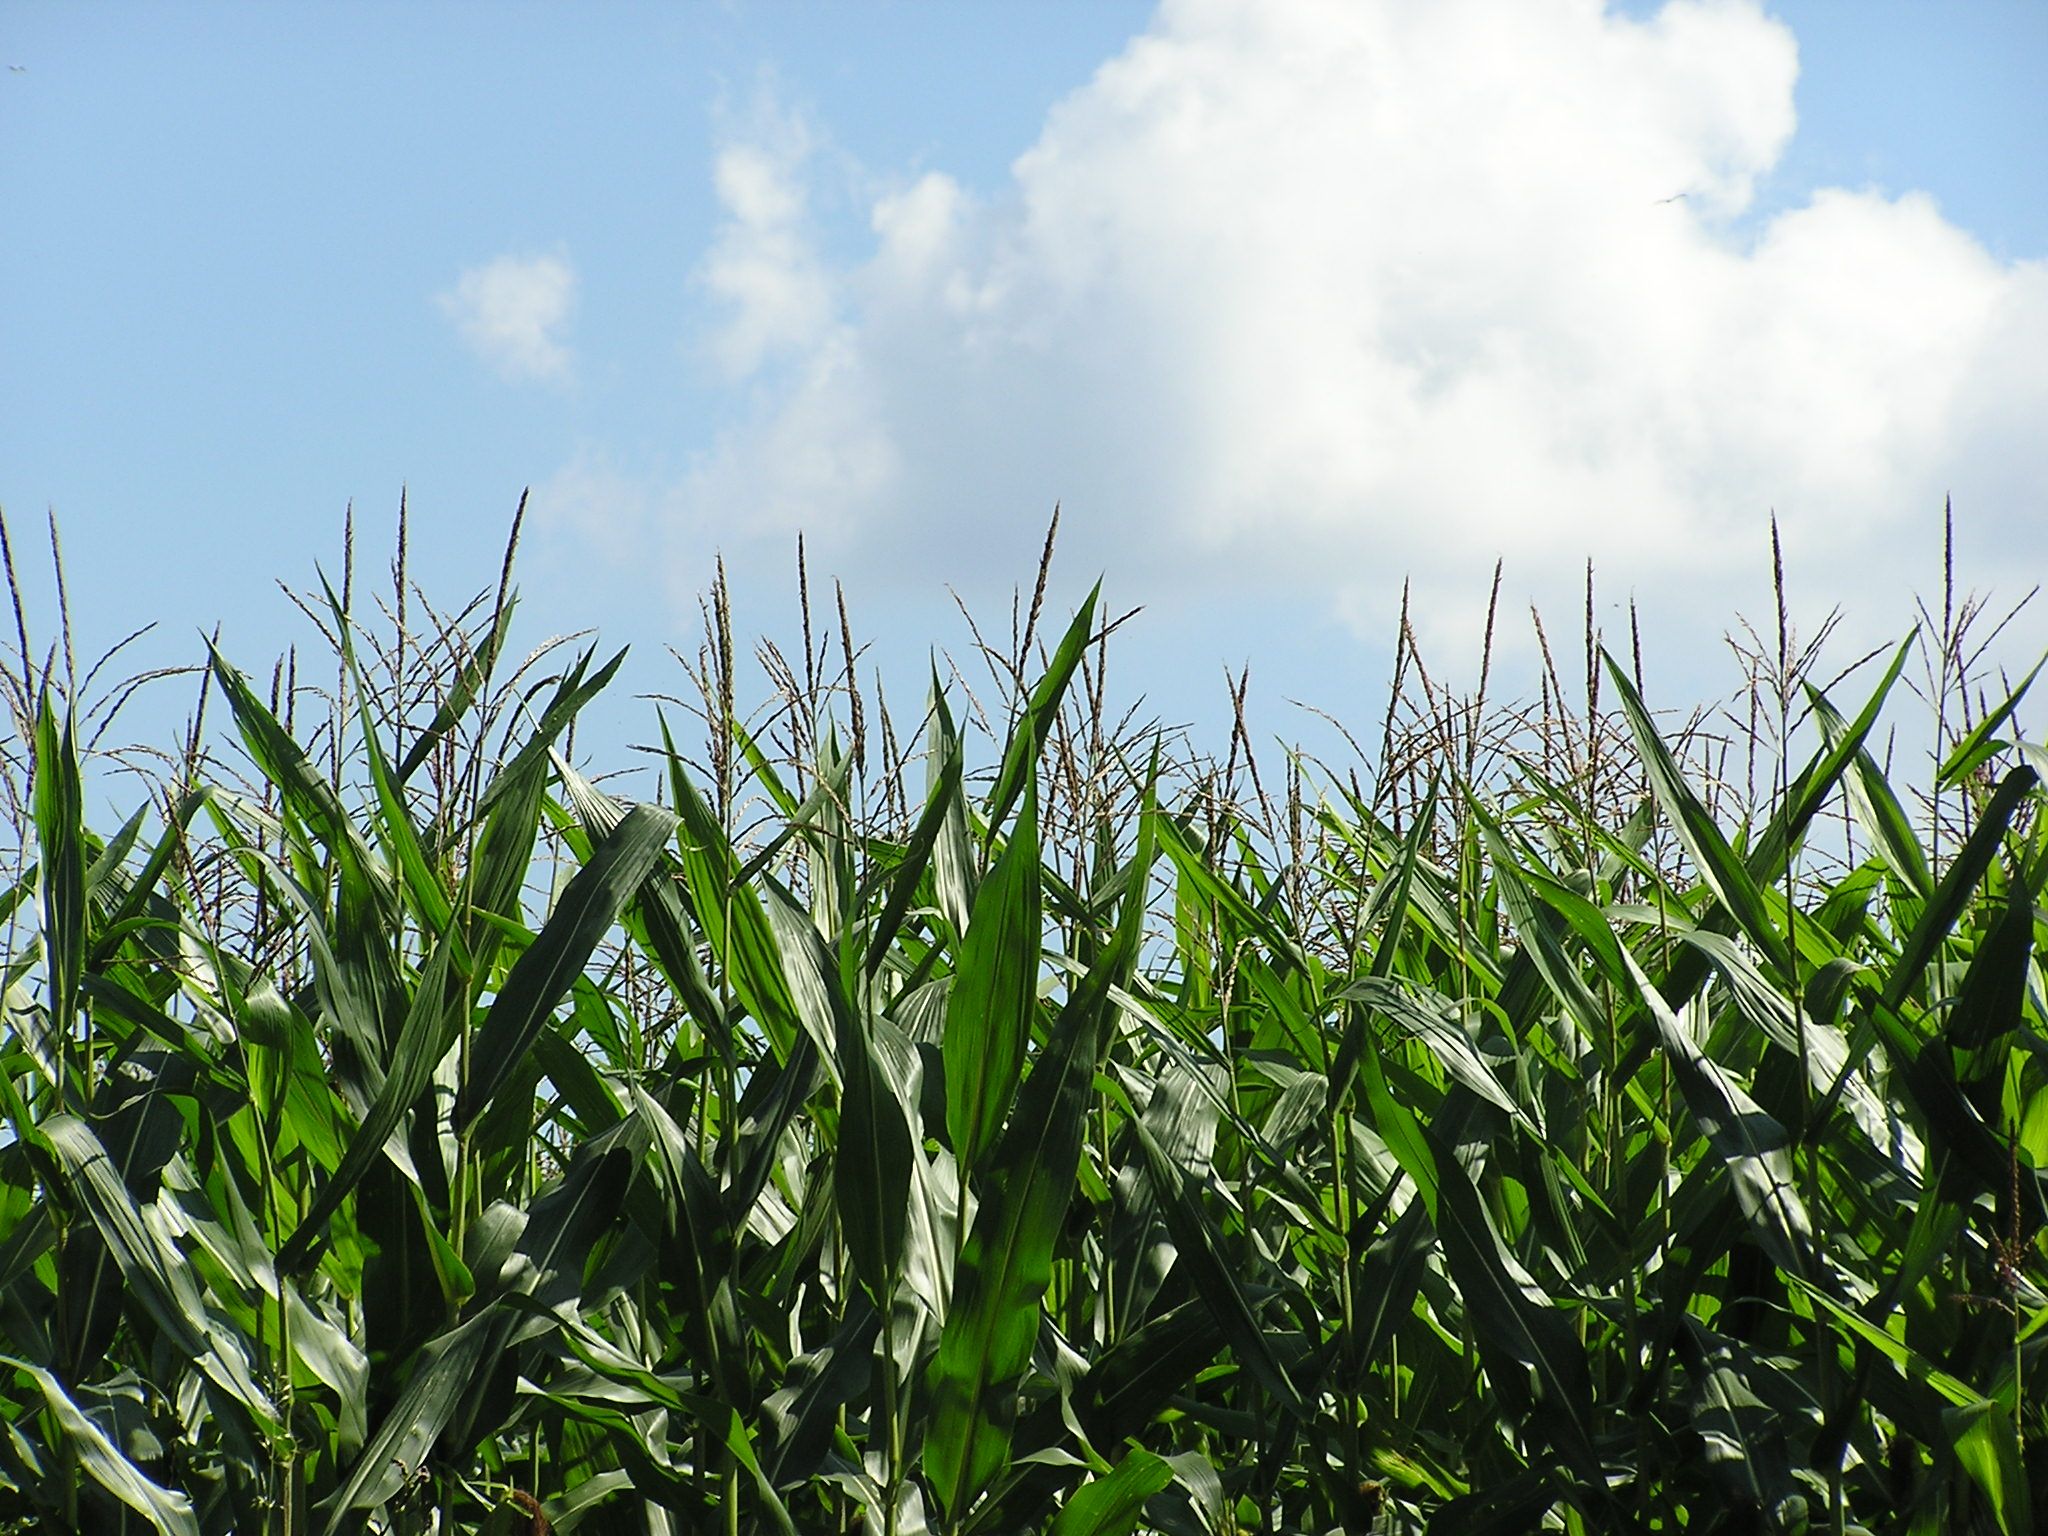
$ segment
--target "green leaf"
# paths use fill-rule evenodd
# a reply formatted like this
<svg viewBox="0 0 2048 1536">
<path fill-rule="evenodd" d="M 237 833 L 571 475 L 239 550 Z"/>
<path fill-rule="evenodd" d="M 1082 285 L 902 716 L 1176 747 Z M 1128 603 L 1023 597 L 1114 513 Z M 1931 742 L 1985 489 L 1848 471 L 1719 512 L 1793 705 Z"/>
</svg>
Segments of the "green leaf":
<svg viewBox="0 0 2048 1536">
<path fill-rule="evenodd" d="M 1945 1409 L 1942 1418 L 1958 1460 L 1982 1490 L 2005 1536 L 2019 1536 L 2036 1530 L 2031 1516 L 2029 1482 L 2022 1459 L 2019 1433 L 2011 1410 L 2001 1403 L 1984 1401 Z"/>
<path fill-rule="evenodd" d="M 1034 774 L 1036 763 L 1057 716 L 1062 695 L 1091 638 L 1093 615 L 1100 593 L 1099 581 L 1084 601 L 1057 648 L 1048 667 L 1034 689 L 1006 749 L 1002 767 L 986 808 L 988 835 L 991 844 L 1000 825 Z"/>
<path fill-rule="evenodd" d="M 1872 734 L 1885 702 L 1917 640 L 1917 629 L 1901 642 L 1863 709 L 1837 740 L 1832 741 L 1790 784 L 1783 799 L 1757 839 L 1746 865 L 1752 879 L 1762 885 L 1776 882 L 1811 823 L 1829 801 L 1839 780 Z"/>
<path fill-rule="evenodd" d="M 1966 1096 L 1956 1076 L 1954 1058 L 1945 1044 L 1924 1042 L 1897 1012 L 1881 999 L 1869 999 L 1868 1020 L 1893 1062 L 1890 1078 L 1921 1115 L 1934 1150 L 1954 1154 L 1945 1171 L 1951 1181 L 1965 1169 L 1975 1176 L 1977 1193 L 2004 1196 L 2010 1185 L 2009 1149 Z M 2038 1185 L 2038 1173 L 2025 1169 L 2021 1176 L 2029 1185 Z"/>
<path fill-rule="evenodd" d="M 472 1045 L 470 1077 L 458 1097 L 454 1120 L 458 1130 L 473 1122 L 533 1046 L 550 1015 L 583 970 L 595 948 L 654 867 L 676 824 L 660 807 L 636 806 L 593 852 L 592 858 L 572 877 L 533 944 L 521 953 L 505 980 Z"/>
<path fill-rule="evenodd" d="M 845 1009 L 844 989 L 838 974 L 838 962 L 823 946 L 815 920 L 786 888 L 765 872 L 758 877 L 765 889 L 761 904 L 777 955 L 777 967 L 787 986 L 796 1017 L 836 1082 L 840 1075 L 837 1019 Z"/>
<path fill-rule="evenodd" d="M 1435 1153 L 1439 1190 L 1435 1219 L 1449 1268 L 1462 1295 L 1494 1393 L 1528 1433 L 1548 1441 L 1587 1483 L 1605 1488 L 1593 1441 L 1593 1390 L 1587 1356 L 1572 1326 L 1503 1243 L 1467 1171 L 1453 1150 L 1431 1131 L 1424 1130 Z"/>
<path fill-rule="evenodd" d="M 1421 1122 L 1413 1110 L 1394 1096 L 1388 1082 L 1372 1023 L 1372 1010 L 1356 1002 L 1350 1008 L 1337 1060 L 1352 1064 L 1333 1076 L 1333 1083 L 1354 1077 L 1365 1089 L 1365 1103 L 1375 1129 L 1400 1167 L 1415 1183 L 1433 1222 L 1435 1218 L 1439 1190 L 1435 1158 Z"/>
<path fill-rule="evenodd" d="M 458 905 L 465 920 L 465 938 L 472 949 L 467 972 L 474 992 L 489 980 L 508 926 L 521 917 L 526 884 L 531 874 L 555 737 L 565 730 L 583 704 L 604 686 L 623 658 L 623 651 L 594 679 L 584 679 L 590 655 L 581 656 L 561 682 L 533 734 L 495 774 L 478 799 L 480 821 Z"/>
<path fill-rule="evenodd" d="M 1417 1168 L 1427 1169 L 1430 1161 L 1403 1107 L 1394 1105 L 1387 1094 L 1366 1009 L 1354 1009 L 1332 1062 L 1325 1109 L 1334 1116 L 1345 1102 L 1360 1071 L 1365 1073 L 1369 1103 L 1375 1116 L 1388 1122 L 1379 1129 L 1410 1173 L 1434 1201 L 1434 1173 L 1417 1173 Z M 1436 788 L 1434 782 L 1403 843 L 1399 863 L 1382 886 L 1374 907 L 1384 925 L 1370 968 L 1371 977 L 1391 976 L 1409 914 L 1424 843 L 1435 820 Z"/>
<path fill-rule="evenodd" d="M 962 787 L 962 767 L 957 741 L 947 733 L 941 734 L 934 722 L 934 741 L 948 749 L 932 768 L 933 779 L 924 807 L 892 877 L 884 906 L 871 931 L 864 961 L 865 970 L 874 974 L 898 935 L 926 870 L 931 867 L 942 830 L 950 819 L 959 816 Z M 942 709 L 942 698 L 935 701 Z"/>
<path fill-rule="evenodd" d="M 2006 831 L 2040 780 L 2031 768 L 2022 765 L 2007 774 L 1989 799 L 1979 819 L 1905 941 L 1884 983 L 1883 1002 L 1895 1010 L 1907 1000 L 1940 947 L 1953 933 L 1977 887 L 1995 859 Z"/>
<path fill-rule="evenodd" d="M 1051 1536 L 1129 1536 L 1135 1529 L 1146 1501 L 1173 1481 L 1173 1468 L 1158 1455 L 1133 1447 L 1114 1471 L 1082 1486 L 1069 1499 L 1051 1528 Z"/>
<path fill-rule="evenodd" d="M 391 1043 L 384 1030 L 404 1005 L 399 970 L 399 909 L 391 876 L 350 819 L 334 789 L 234 668 L 209 645 L 214 675 L 230 703 L 246 750 L 262 776 L 277 787 L 288 836 L 289 867 L 279 866 L 281 892 L 307 919 L 299 927 L 315 958 L 314 979 L 326 1010 L 348 1035 L 363 1066 L 361 1075 L 374 1084 Z M 329 873 L 314 866 L 314 855 L 293 826 L 309 828 L 332 863 L 335 886 L 332 912 L 327 911 L 324 887 Z M 261 848 L 244 852 L 259 867 L 269 863 Z"/>
<path fill-rule="evenodd" d="M 946 778 L 959 767 L 963 748 L 934 666 L 931 683 L 927 760 L 927 800 L 943 798 L 946 805 L 934 837 L 932 864 L 935 897 L 940 915 L 957 936 L 966 933 L 978 883 L 978 872 L 967 822 L 964 790 L 944 795 Z"/>
<path fill-rule="evenodd" d="M 1308 1408 L 1295 1385 L 1275 1355 L 1230 1264 L 1224 1258 L 1212 1226 L 1189 1191 L 1182 1175 L 1140 1119 L 1132 1122 L 1156 1196 L 1182 1261 L 1189 1265 L 1196 1278 L 1197 1287 L 1243 1366 L 1280 1404 L 1299 1419 L 1307 1419 Z"/>
<path fill-rule="evenodd" d="M 356 1509 L 376 1506 L 395 1495 L 422 1464 L 463 1399 L 471 1393 L 479 1364 L 499 1349 L 512 1318 L 495 1308 L 482 1311 L 430 1342 L 415 1357 L 412 1374 L 353 1465 L 347 1480 L 323 1506 L 328 1512 L 323 1530 L 330 1536 L 363 1528 Z"/>
<path fill-rule="evenodd" d="M 1618 943 L 1604 914 L 1577 892 L 1523 863 L 1505 831 L 1482 809 L 1474 809 L 1493 864 L 1496 891 L 1529 960 L 1585 1041 L 1611 1066 L 1616 1019 L 1594 992 L 1549 913 L 1562 920 L 1610 975 L 1622 975 Z"/>
<path fill-rule="evenodd" d="M 1119 1329 L 1127 1336 L 1138 1327 L 1172 1263 L 1172 1250 L 1159 1217 L 1156 1187 L 1140 1165 L 1127 1165 L 1116 1177 L 1116 1212 L 1104 1255 L 1113 1273 L 1107 1288 Z M 1151 1134 L 1176 1167 L 1205 1171 L 1212 1166 L 1219 1118 L 1215 1084 L 1204 1080 L 1203 1070 L 1168 1059 L 1156 1075 L 1143 1117 Z"/>
<path fill-rule="evenodd" d="M 463 992 L 451 972 L 452 938 L 444 935 L 422 973 L 378 1095 L 362 1119 L 333 1175 L 323 1182 L 294 1232 L 279 1251 L 277 1265 L 287 1273 L 298 1272 L 323 1236 L 328 1221 L 379 1158 L 404 1117 L 432 1081 L 434 1071 L 451 1046 L 462 1019 Z"/>
<path fill-rule="evenodd" d="M 877 1059 L 868 1021 L 845 997 L 836 962 L 808 917 L 793 908 L 785 932 L 784 954 L 795 970 L 813 977 L 829 1009 L 842 1084 L 839 1135 L 833 1170 L 835 1203 L 856 1272 L 879 1306 L 888 1306 L 905 1239 L 909 1213 L 912 1148 L 909 1113 L 893 1087 L 890 1074 Z"/>
<path fill-rule="evenodd" d="M 506 639 L 518 599 L 514 594 L 503 605 L 491 630 L 457 673 L 454 684 L 428 725 L 416 739 L 398 768 L 396 779 L 398 784 L 403 785 L 431 753 L 436 744 L 460 723 L 485 687 Z"/>
<path fill-rule="evenodd" d="M 1482 1099 L 1520 1121 L 1533 1132 L 1536 1128 L 1524 1110 L 1504 1089 L 1457 1020 L 1454 1002 L 1425 991 L 1411 991 L 1411 985 L 1391 978 L 1368 977 L 1349 984 L 1333 995 L 1339 999 L 1361 1001 L 1422 1041 L 1431 1049 L 1454 1079 Z"/>
<path fill-rule="evenodd" d="M 926 1469 L 944 1509 L 957 1518 L 998 1477 L 1007 1461 L 1016 1382 L 1026 1368 L 1039 1327 L 1040 1300 L 1051 1277 L 1053 1251 L 1074 1191 L 1100 1018 L 1100 1007 L 1068 1009 L 1026 1081 L 1011 1130 L 999 1145 L 957 1270 L 954 1293 L 931 1374 L 932 1414 L 924 1452 Z"/>
<path fill-rule="evenodd" d="M 1212 871 L 1203 856 L 1171 817 L 1163 817 L 1158 833 L 1160 845 L 1182 878 L 1190 882 L 1200 895 L 1210 901 L 1248 936 L 1256 939 L 1276 966 L 1283 961 L 1290 966 L 1300 966 L 1303 960 L 1298 946 L 1268 915 L 1252 905 L 1244 896 Z"/>
<path fill-rule="evenodd" d="M 1702 1459 L 1745 1509 L 1761 1513 L 1770 1530 L 1802 1530 L 1808 1504 L 1794 1481 L 1787 1448 L 1789 1436 L 1785 1420 L 1752 1390 L 1726 1340 L 1718 1340 L 1688 1316 L 1681 1323 L 1676 1343 L 1685 1359 L 1689 1381 L 1688 1404 L 1691 1423 L 1700 1440 Z"/>
<path fill-rule="evenodd" d="M 583 653 L 562 679 L 534 731 L 510 760 L 501 765 L 478 799 L 477 813 L 487 817 L 504 797 L 520 798 L 535 793 L 545 777 L 546 768 L 556 740 L 569 726 L 583 707 L 607 686 L 623 664 L 627 653 L 623 648 L 592 676 L 587 670 L 595 652 Z M 517 878 L 524 879 L 527 859 L 520 857 L 507 860 Z M 512 819 L 514 825 L 523 827 L 528 819 L 523 811 Z M 486 910 L 502 913 L 508 904 L 491 904 Z"/>
<path fill-rule="evenodd" d="M 630 1124 L 647 1139 L 646 1167 L 655 1175 L 651 1186 L 661 1200 L 649 1227 L 662 1241 L 665 1278 L 681 1297 L 680 1330 L 712 1386 L 722 1398 L 735 1393 L 740 1348 L 734 1339 L 730 1293 L 721 1284 L 730 1264 L 731 1237 L 709 1176 L 693 1151 L 681 1126 L 653 1096 L 632 1084 L 629 1095 L 636 1115 Z"/>
<path fill-rule="evenodd" d="M 1951 1374 L 1935 1366 L 1907 1343 L 1833 1298 L 1812 1283 L 1792 1276 L 1799 1289 L 1857 1340 L 1873 1348 L 1897 1368 L 1901 1376 L 1913 1384 L 1929 1388 L 1951 1406 L 1974 1408 L 1986 1402 L 1982 1394 Z"/>
<path fill-rule="evenodd" d="M 1987 901 L 1991 927 L 1981 940 L 1956 995 L 1942 1034 L 1956 1054 L 1957 1077 L 1965 1090 L 1981 1094 L 1979 1109 L 1986 1119 L 1996 1119 L 2001 1111 L 1996 1096 L 2006 1068 L 2009 1048 L 2022 1024 L 2032 964 L 2037 913 L 2032 894 L 2022 876 L 2012 879 L 2003 902 Z"/>
<path fill-rule="evenodd" d="M 1731 848 L 1687 780 L 1626 673 L 1610 656 L 1604 658 L 1636 743 L 1639 758 L 1654 795 L 1714 896 L 1745 933 L 1783 972 L 1790 967 L 1784 936 L 1771 920 L 1750 870 Z"/>
<path fill-rule="evenodd" d="M 438 935 L 448 927 L 454 906 L 427 857 L 401 788 L 406 774 L 393 775 L 371 709 L 372 691 L 364 685 L 356 657 L 352 623 L 342 603 L 322 577 L 343 661 L 354 695 L 364 755 L 387 848 L 392 852 L 426 931 Z M 508 603 L 497 632 L 486 641 L 486 656 L 494 655 L 512 606 Z M 466 973 L 469 968 L 465 958 L 458 970 Z M 463 693 L 463 682 L 458 681 L 457 696 Z"/>
<path fill-rule="evenodd" d="M 844 1079 L 840 1135 L 834 1170 L 836 1202 L 856 1271 L 879 1305 L 886 1305 L 906 1238 L 912 1150 L 906 1113 L 873 1058 L 872 1047 L 849 1010 L 839 1047 Z"/>
<path fill-rule="evenodd" d="M 1843 780 L 1857 817 L 1888 866 L 1919 898 L 1926 899 L 1935 887 L 1926 853 L 1905 811 L 1867 748 L 1858 748 Z M 1831 747 L 1845 739 L 1849 731 L 1843 719 L 1819 690 L 1809 686 L 1806 695 Z"/>
<path fill-rule="evenodd" d="M 822 845 L 843 852 L 846 844 L 844 810 L 850 799 L 849 782 L 853 766 L 850 754 L 837 756 L 836 734 L 821 744 L 814 786 L 800 803 L 775 775 L 772 762 L 740 721 L 730 722 L 733 735 L 754 774 L 754 782 L 767 790 L 783 814 L 782 825 L 754 848 L 737 879 L 746 884 L 781 860 L 789 844 L 804 836 L 814 852 Z"/>
<path fill-rule="evenodd" d="M 59 727 L 46 692 L 38 709 L 33 793 L 34 819 L 39 855 L 37 881 L 48 975 L 50 1026 L 59 1040 L 70 1037 L 84 968 L 88 919 L 82 790 L 76 744 L 69 718 Z"/>
<path fill-rule="evenodd" d="M 1813 1229 L 1806 1208 L 1796 1189 L 1785 1128 L 1758 1107 L 1719 1065 L 1704 1055 L 1685 1032 L 1657 989 L 1626 950 L 1622 953 L 1673 1065 L 1689 1112 L 1725 1168 L 1737 1202 L 1762 1247 L 1787 1274 L 1818 1279 Z"/>
<path fill-rule="evenodd" d="M 162 833 L 140 872 L 125 887 L 107 915 L 87 964 L 96 966 L 109 958 L 130 925 L 140 917 L 175 859 L 188 847 L 186 838 L 191 821 L 213 798 L 213 789 L 204 785 L 172 800 Z"/>
<path fill-rule="evenodd" d="M 200 1527 L 187 1494 L 155 1484 L 127 1458 L 98 1424 L 76 1405 L 54 1374 L 28 1361 L 10 1356 L 0 1356 L 0 1360 L 34 1381 L 55 1424 L 76 1455 L 80 1466 L 95 1483 L 147 1520 L 163 1536 L 200 1536 Z"/>
<path fill-rule="evenodd" d="M 678 888 L 682 877 L 679 861 L 665 851 L 654 873 L 643 883 L 624 920 L 636 943 L 651 956 L 662 975 L 728 1066 L 737 1067 L 730 1030 L 722 1008 L 711 990 Z M 585 836 L 578 851 L 587 859 L 590 841 L 610 833 L 626 815 L 627 805 L 593 786 L 558 754 L 553 760 Z"/>
<path fill-rule="evenodd" d="M 774 1486 L 764 1471 L 754 1444 L 753 1434 L 736 1409 L 726 1408 L 724 1446 L 750 1475 L 772 1528 L 781 1536 L 796 1536 L 796 1527 L 789 1512 Z"/>
<path fill-rule="evenodd" d="M 739 878 L 738 861 L 722 826 L 686 774 L 663 723 L 663 734 L 675 804 L 682 821 L 681 868 L 691 913 L 707 939 L 709 951 L 742 1003 L 771 1039 L 779 1058 L 786 1060 L 801 1022 L 770 924 L 758 895 Z"/>
<path fill-rule="evenodd" d="M 71 1192 L 84 1207 L 115 1260 L 127 1289 L 184 1360 L 200 1369 L 262 1423 L 274 1423 L 277 1410 L 250 1374 L 246 1355 L 222 1323 L 209 1316 L 197 1280 L 181 1254 L 167 1251 L 149 1228 L 102 1144 L 84 1121 L 66 1113 L 43 1122 L 42 1136 L 71 1182 Z"/>
<path fill-rule="evenodd" d="M 264 777 L 277 787 L 287 806 L 311 828 L 326 848 L 364 872 L 382 873 L 324 773 L 317 769 L 270 710 L 262 704 L 241 673 L 209 644 L 213 674 L 227 698 L 250 757 Z"/>
<path fill-rule="evenodd" d="M 1937 780 L 1939 786 L 1948 787 L 1960 781 L 1989 756 L 1996 734 L 2010 718 L 2048 661 L 2036 663 L 2000 705 L 1988 712 L 1952 750 L 1942 765 Z"/>
<path fill-rule="evenodd" d="M 949 994 L 943 1040 L 948 1131 L 957 1160 L 970 1176 L 999 1134 L 1017 1088 L 1037 1006 L 1042 920 L 1036 792 L 1027 785 L 1024 804 L 1008 843 L 978 893 Z"/>
<path fill-rule="evenodd" d="M 930 1373 L 932 1409 L 923 1462 L 942 1507 L 956 1522 L 1001 1473 L 1008 1460 L 1017 1379 L 1027 1367 L 1039 1326 L 1041 1300 L 1051 1276 L 1053 1252 L 1074 1193 L 1092 1084 L 1112 987 L 1122 984 L 1137 954 L 1147 877 L 1154 851 L 1156 757 L 1140 814 L 1140 831 L 1125 906 L 1114 938 L 1074 990 L 1025 1082 L 1007 1133 L 997 1145 L 985 1181 L 986 1192 L 957 1265 L 952 1302 Z"/>
</svg>

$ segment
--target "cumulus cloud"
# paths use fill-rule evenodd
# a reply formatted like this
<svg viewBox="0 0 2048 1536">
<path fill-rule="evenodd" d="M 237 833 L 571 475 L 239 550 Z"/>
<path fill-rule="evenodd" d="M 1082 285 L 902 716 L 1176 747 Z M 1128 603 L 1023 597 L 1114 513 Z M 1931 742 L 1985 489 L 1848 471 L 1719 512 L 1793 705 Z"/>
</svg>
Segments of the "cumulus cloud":
<svg viewBox="0 0 2048 1536">
<path fill-rule="evenodd" d="M 1069 552 L 1157 590 L 1285 593 L 1374 625 L 1405 574 L 1443 595 L 1479 593 L 1497 555 L 1529 586 L 1560 585 L 1592 554 L 1617 578 L 1711 605 L 1758 568 L 1766 518 L 1777 513 L 1791 555 L 1846 581 L 1896 569 L 1901 538 L 1920 539 L 1950 490 L 1977 529 L 2041 565 L 2048 555 L 2038 500 L 2048 477 L 2048 263 L 1998 261 L 1922 193 L 1836 187 L 1765 220 L 1751 204 L 1795 133 L 1796 38 L 1743 0 L 1677 0 L 1641 19 L 1587 0 L 1288 0 L 1165 0 L 1147 30 L 1051 111 L 1004 187 L 977 192 L 933 171 L 869 199 L 869 245 L 856 262 L 828 263 L 804 191 L 816 165 L 801 134 L 727 146 L 716 168 L 727 224 L 703 272 L 729 313 L 714 348 L 737 376 L 780 362 L 751 414 L 701 460 L 684 500 L 722 533 L 839 530 L 841 561 L 917 577 L 1015 553 L 1003 522 L 1034 526 L 1064 497 Z"/>
<path fill-rule="evenodd" d="M 571 374 L 572 355 L 563 337 L 575 305 L 577 280 L 572 264 L 560 255 L 520 256 L 507 254 L 462 272 L 453 288 L 438 296 L 437 302 L 472 351 L 502 377 L 515 381 L 561 381 Z"/>
<path fill-rule="evenodd" d="M 832 288 L 824 265 L 813 250 L 809 237 L 806 171 L 815 145 L 802 119 L 763 106 L 749 135 L 724 144 L 714 160 L 714 183 L 725 220 L 699 274 L 704 287 L 726 309 L 728 318 L 711 339 L 711 352 L 730 379 L 742 379 L 773 360 L 823 342 L 833 316 Z"/>
</svg>

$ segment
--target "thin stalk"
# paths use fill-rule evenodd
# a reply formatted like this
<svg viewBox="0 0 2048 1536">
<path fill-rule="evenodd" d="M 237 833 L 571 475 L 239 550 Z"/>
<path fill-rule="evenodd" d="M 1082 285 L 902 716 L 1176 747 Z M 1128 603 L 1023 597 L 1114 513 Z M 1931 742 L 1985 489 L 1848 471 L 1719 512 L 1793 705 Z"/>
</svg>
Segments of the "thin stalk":
<svg viewBox="0 0 2048 1536">
<path fill-rule="evenodd" d="M 883 1407 L 887 1436 L 884 1526 L 885 1536 L 897 1536 L 904 1457 L 904 1427 L 897 1378 L 893 1303 L 895 1280 L 893 1265 L 882 1302 L 883 1352 Z"/>
</svg>

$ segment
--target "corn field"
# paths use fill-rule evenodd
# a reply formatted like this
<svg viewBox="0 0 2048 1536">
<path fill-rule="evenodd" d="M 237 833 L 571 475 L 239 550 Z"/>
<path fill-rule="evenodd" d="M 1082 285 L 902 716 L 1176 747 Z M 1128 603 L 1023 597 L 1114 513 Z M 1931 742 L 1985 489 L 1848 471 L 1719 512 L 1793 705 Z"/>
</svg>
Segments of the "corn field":
<svg viewBox="0 0 2048 1536">
<path fill-rule="evenodd" d="M 892 696 L 863 683 L 844 600 L 818 625 L 801 577 L 801 642 L 737 653 L 721 578 L 675 695 L 647 703 L 654 745 L 604 774 L 577 763 L 575 719 L 621 664 L 574 639 L 513 653 L 512 552 L 494 589 L 444 612 L 409 581 L 402 535 L 388 586 L 300 595 L 321 653 L 251 677 L 216 650 L 193 675 L 137 681 L 197 695 L 183 740 L 115 750 L 107 728 L 131 690 L 30 633 L 8 548 L 6 1018 L 0 1052 L 0 1530 L 165 1533 L 1159 1533 L 2030 1532 L 2047 1508 L 2048 995 L 2043 990 L 2044 755 L 2019 729 L 2028 682 L 1988 673 L 1978 607 L 1949 593 L 1899 643 L 1833 679 L 1785 620 L 1737 641 L 1745 687 L 1718 712 L 1653 715 L 1638 646 L 1609 656 L 1587 617 L 1582 676 L 1543 637 L 1532 700 L 1458 694 L 1426 668 L 1404 619 L 1388 703 L 1354 769 L 1257 753 L 1242 720 L 1219 756 L 1108 703 L 1112 618 L 1092 594 L 1064 626 L 1047 621 L 1045 567 L 1002 640 Z M 132 802 L 97 830 L 89 803 Z"/>
</svg>

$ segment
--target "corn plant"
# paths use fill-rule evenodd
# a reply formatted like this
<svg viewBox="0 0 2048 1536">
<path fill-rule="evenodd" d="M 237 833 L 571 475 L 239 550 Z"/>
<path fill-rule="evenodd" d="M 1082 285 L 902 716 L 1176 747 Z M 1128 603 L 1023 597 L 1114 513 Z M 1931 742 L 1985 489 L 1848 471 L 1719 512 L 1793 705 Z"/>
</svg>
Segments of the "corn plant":
<svg viewBox="0 0 2048 1536">
<path fill-rule="evenodd" d="M 1240 721 L 1220 762 L 1105 705 L 1107 618 L 1096 593 L 1044 637 L 1045 569 L 982 684 L 934 671 L 912 730 L 860 679 L 850 622 L 819 638 L 803 575 L 801 661 L 763 645 L 772 708 L 744 718 L 722 579 L 683 695 L 657 703 L 650 771 L 607 778 L 578 763 L 573 722 L 621 660 L 560 643 L 511 661 L 511 552 L 495 590 L 444 614 L 408 584 L 401 548 L 388 598 L 360 602 L 352 576 L 301 601 L 331 652 L 317 686 L 288 658 L 264 688 L 215 651 L 196 719 L 143 807 L 105 836 L 89 827 L 93 705 L 20 622 L 7 676 L 15 816 L 0 1062 L 0 1520 L 21 1531 L 1091 1533 L 2029 1531 L 2048 1488 L 2042 1374 L 2048 1102 L 2040 751 L 2018 727 L 2031 675 L 1990 695 L 1955 612 L 1826 688 L 1786 622 L 1749 648 L 1749 691 L 1719 720 L 1659 721 L 1639 656 L 1607 657 L 1588 617 L 1583 701 L 1568 701 L 1549 647 L 1532 704 L 1455 699 L 1402 634 L 1395 684 L 1367 780 L 1291 754 L 1270 782 Z M 1881 761 L 1909 665 L 1926 656 L 1937 760 L 1917 791 Z"/>
</svg>

